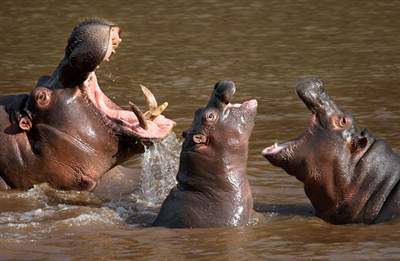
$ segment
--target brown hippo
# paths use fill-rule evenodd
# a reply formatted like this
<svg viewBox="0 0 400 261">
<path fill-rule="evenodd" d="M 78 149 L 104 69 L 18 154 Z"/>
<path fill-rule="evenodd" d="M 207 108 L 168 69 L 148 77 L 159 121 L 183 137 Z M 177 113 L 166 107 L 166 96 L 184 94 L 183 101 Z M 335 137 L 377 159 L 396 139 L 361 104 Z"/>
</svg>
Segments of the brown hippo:
<svg viewBox="0 0 400 261">
<path fill-rule="evenodd" d="M 400 216 L 400 157 L 396 155 L 385 141 L 373 137 L 365 130 L 359 132 L 351 115 L 339 109 L 323 88 L 323 84 L 319 79 L 312 77 L 304 77 L 297 82 L 296 92 L 312 113 L 310 124 L 308 128 L 299 138 L 280 144 L 275 144 L 264 149 L 262 153 L 273 165 L 281 167 L 288 173 L 304 183 L 305 192 L 315 209 L 316 215 L 326 221 L 334 224 L 357 223 L 364 223 L 368 224 L 386 221 Z"/>
<path fill-rule="evenodd" d="M 134 154 L 144 152 L 144 143 L 167 136 L 175 123 L 162 115 L 147 120 L 134 104 L 132 104 L 134 112 L 121 109 L 102 92 L 97 82 L 95 70 L 102 61 L 110 58 L 121 40 L 119 27 L 105 20 L 88 20 L 81 23 L 73 29 L 65 49 L 65 56 L 51 76 L 41 77 L 36 88 L 29 94 L 0 97 L 0 184 L 3 189 L 10 188 L 27 189 L 38 183 L 47 182 L 52 186 L 59 189 L 91 190 L 104 173 Z"/>
<path fill-rule="evenodd" d="M 185 138 L 180 156 L 180 164 L 177 179 L 178 184 L 172 189 L 163 203 L 154 225 L 178 228 L 188 227 L 192 228 L 198 227 L 234 226 L 243 225 L 248 223 L 252 213 L 253 203 L 251 191 L 246 174 L 249 138 L 253 129 L 257 106 L 257 100 L 247 101 L 241 104 L 231 104 L 230 102 L 236 90 L 235 84 L 231 81 L 221 81 L 216 84 L 208 105 L 204 108 L 198 109 L 195 113 L 191 129 L 184 133 Z"/>
</svg>

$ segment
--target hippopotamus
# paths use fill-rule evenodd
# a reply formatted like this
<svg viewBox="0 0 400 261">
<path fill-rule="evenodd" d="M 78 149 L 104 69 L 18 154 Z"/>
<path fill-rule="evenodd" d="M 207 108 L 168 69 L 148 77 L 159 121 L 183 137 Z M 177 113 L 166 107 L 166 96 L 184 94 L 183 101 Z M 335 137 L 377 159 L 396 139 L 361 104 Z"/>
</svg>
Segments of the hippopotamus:
<svg viewBox="0 0 400 261">
<path fill-rule="evenodd" d="M 162 226 L 174 228 L 187 228 L 229 226 L 237 226 L 247 224 L 252 216 L 253 202 L 251 191 L 247 176 L 248 143 L 254 124 L 257 107 L 257 101 L 253 99 L 239 104 L 231 104 L 230 102 L 236 90 L 235 84 L 231 81 L 219 81 L 215 86 L 210 99 L 206 107 L 198 109 L 195 113 L 191 128 L 183 133 L 184 139 L 180 156 L 179 169 L 177 175 L 177 185 L 172 189 L 162 205 L 159 213 L 153 224 L 157 226 Z"/>
<path fill-rule="evenodd" d="M 40 77 L 36 86 L 31 93 L 0 97 L 0 188 L 5 189 L 9 188 L 22 189 L 31 188 L 34 184 L 46 182 L 55 188 L 66 190 L 91 190 L 95 187 L 102 175 L 116 165 L 123 162 L 135 154 L 144 152 L 144 146 L 167 136 L 171 131 L 175 123 L 161 115 L 154 115 L 150 113 L 150 117 L 146 117 L 135 104 L 131 103 L 132 111 L 124 110 L 112 101 L 103 93 L 98 84 L 95 71 L 102 61 L 108 61 L 121 41 L 120 28 L 109 21 L 98 19 L 84 20 L 74 28 L 68 40 L 64 57 L 51 75 Z M 147 97 L 151 100 L 155 97 Z"/>
<path fill-rule="evenodd" d="M 400 157 L 394 153 L 387 142 L 374 136 L 366 129 L 359 130 L 352 115 L 341 110 L 329 96 L 325 90 L 322 81 L 316 77 L 303 77 L 297 82 L 296 91 L 300 98 L 310 110 L 312 115 L 308 128 L 299 138 L 280 144 L 276 143 L 264 149 L 262 153 L 273 165 L 283 168 L 287 173 L 294 176 L 304 184 L 304 189 L 314 208 L 316 215 L 327 222 L 334 224 L 361 223 L 368 224 L 384 222 L 400 216 Z"/>
</svg>

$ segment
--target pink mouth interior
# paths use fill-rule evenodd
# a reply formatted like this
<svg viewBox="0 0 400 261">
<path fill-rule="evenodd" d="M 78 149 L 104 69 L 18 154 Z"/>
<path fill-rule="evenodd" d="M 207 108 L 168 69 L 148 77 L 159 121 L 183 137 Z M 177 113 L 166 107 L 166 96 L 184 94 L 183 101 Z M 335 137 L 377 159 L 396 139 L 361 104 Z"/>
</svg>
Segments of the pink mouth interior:
<svg viewBox="0 0 400 261">
<path fill-rule="evenodd" d="M 295 143 L 297 141 L 288 141 L 290 142 L 281 143 L 283 144 L 278 144 L 277 142 L 270 146 L 265 148 L 262 152 L 262 155 L 274 155 L 279 153 L 284 149 L 290 146 L 290 145 Z"/>
<path fill-rule="evenodd" d="M 162 115 L 158 116 L 153 120 L 147 120 L 147 129 L 140 127 L 139 121 L 136 116 L 132 111 L 123 110 L 116 104 L 112 101 L 103 93 L 98 84 L 96 76 L 94 72 L 92 72 L 84 84 L 88 96 L 91 102 L 95 105 L 97 109 L 105 114 L 109 118 L 115 120 L 122 123 L 122 127 L 127 128 L 134 134 L 142 138 L 153 139 L 159 139 L 164 138 L 171 132 L 173 127 L 175 126 L 175 122 L 167 118 Z"/>
<path fill-rule="evenodd" d="M 257 100 L 256 99 L 252 99 L 247 101 L 246 101 L 242 103 L 243 104 L 237 103 L 233 104 L 229 103 L 228 106 L 235 107 L 239 107 L 243 108 L 247 110 L 255 110 L 257 108 L 258 104 Z"/>
<path fill-rule="evenodd" d="M 258 104 L 257 100 L 253 99 L 251 99 L 251 100 L 243 102 L 241 105 L 241 107 L 252 110 L 252 109 L 256 109 L 258 105 Z"/>
<path fill-rule="evenodd" d="M 269 155 L 270 156 L 278 154 L 282 152 L 283 150 L 292 146 L 294 146 L 303 138 L 304 134 L 302 134 L 299 138 L 291 140 L 288 141 L 280 144 L 276 142 L 272 145 L 268 147 L 267 147 L 262 151 L 262 155 L 267 156 Z M 313 127 L 312 126 L 316 124 L 317 118 L 315 114 L 313 113 L 309 121 L 309 129 Z"/>
</svg>

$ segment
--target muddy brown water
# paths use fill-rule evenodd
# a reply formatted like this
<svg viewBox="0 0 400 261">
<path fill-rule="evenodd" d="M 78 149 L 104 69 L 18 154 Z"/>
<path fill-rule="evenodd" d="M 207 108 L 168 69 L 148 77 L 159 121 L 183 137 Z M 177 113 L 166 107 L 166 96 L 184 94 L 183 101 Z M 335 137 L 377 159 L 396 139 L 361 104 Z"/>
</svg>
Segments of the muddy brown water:
<svg viewBox="0 0 400 261">
<path fill-rule="evenodd" d="M 62 56 L 67 37 L 74 25 L 83 18 L 96 16 L 107 18 L 119 24 L 123 31 L 123 42 L 110 63 L 102 65 L 98 72 L 100 84 L 105 92 L 120 104 L 127 104 L 130 99 L 143 106 L 143 99 L 139 91 L 139 82 L 151 88 L 160 101 L 170 101 L 166 114 L 178 123 L 175 129 L 177 136 L 190 125 L 194 110 L 206 103 L 215 82 L 221 79 L 233 79 L 239 87 L 234 101 L 255 98 L 260 102 L 256 124 L 251 140 L 248 170 L 257 207 L 265 213 L 266 221 L 256 225 L 236 228 L 192 229 L 177 230 L 142 226 L 156 215 L 160 190 L 168 177 L 147 178 L 147 190 L 156 187 L 156 192 L 122 194 L 113 200 L 100 199 L 91 194 L 71 192 L 67 194 L 40 186 L 24 193 L 12 192 L 0 194 L 0 259 L 36 260 L 45 259 L 63 260 L 106 259 L 181 260 L 185 259 L 242 260 L 270 259 L 275 260 L 398 260 L 400 256 L 400 221 L 371 226 L 357 225 L 336 226 L 327 224 L 312 215 L 312 209 L 299 182 L 268 163 L 260 155 L 261 150 L 275 141 L 293 138 L 305 129 L 310 114 L 294 93 L 294 80 L 300 75 L 318 75 L 324 80 L 329 93 L 344 110 L 351 111 L 360 127 L 368 127 L 371 132 L 388 140 L 396 152 L 400 154 L 400 18 L 400 4 L 396 1 L 289 1 L 285 0 L 257 1 L 130 1 L 39 1 L 3 0 L 0 9 L 0 94 L 27 92 L 31 90 L 39 76 L 51 73 Z M 172 138 L 167 145 L 130 161 L 125 165 L 137 172 L 155 161 L 162 165 L 152 167 L 174 172 L 179 145 Z M 175 176 L 164 170 L 163 175 Z M 73 197 L 67 201 L 62 197 Z"/>
</svg>

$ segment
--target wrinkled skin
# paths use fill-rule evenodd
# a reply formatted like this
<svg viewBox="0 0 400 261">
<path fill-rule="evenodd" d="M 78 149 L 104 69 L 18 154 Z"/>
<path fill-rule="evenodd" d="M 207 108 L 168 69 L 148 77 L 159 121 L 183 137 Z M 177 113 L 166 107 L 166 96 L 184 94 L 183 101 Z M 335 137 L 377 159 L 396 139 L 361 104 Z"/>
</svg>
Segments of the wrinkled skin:
<svg viewBox="0 0 400 261">
<path fill-rule="evenodd" d="M 177 176 L 177 186 L 172 189 L 163 204 L 154 225 L 178 228 L 189 227 L 193 228 L 198 227 L 235 226 L 248 224 L 252 212 L 253 202 L 246 171 L 248 154 L 248 143 L 254 124 L 257 106 L 257 100 L 252 100 L 239 104 L 230 104 L 236 88 L 232 81 L 221 81 L 216 84 L 210 100 L 207 106 L 196 111 L 191 129 L 184 133 L 185 138 L 180 156 L 180 164 Z"/>
<path fill-rule="evenodd" d="M 321 81 L 313 77 L 304 77 L 297 82 L 296 92 L 312 113 L 310 124 L 307 130 L 297 139 L 280 144 L 275 144 L 263 150 L 263 154 L 273 165 L 281 167 L 288 173 L 304 183 L 305 192 L 315 209 L 316 215 L 326 221 L 334 224 L 361 223 L 371 224 L 390 220 L 400 216 L 400 157 L 394 153 L 386 142 L 370 135 L 367 130 L 358 131 L 352 116 L 340 110 L 324 89 Z"/>
<path fill-rule="evenodd" d="M 110 22 L 103 20 L 87 20 L 75 27 L 69 38 L 64 57 L 51 76 L 44 76 L 39 79 L 37 87 L 29 94 L 0 97 L 0 183 L 3 189 L 12 188 L 27 189 L 38 183 L 46 182 L 58 189 L 90 190 L 94 188 L 102 175 L 113 167 L 135 154 L 143 152 L 145 142 L 163 138 L 170 132 L 175 123 L 161 116 L 148 123 L 148 129 L 144 130 L 133 112 L 123 110 L 104 95 L 97 83 L 95 70 L 103 60 L 108 60 L 121 41 L 119 28 Z"/>
</svg>

